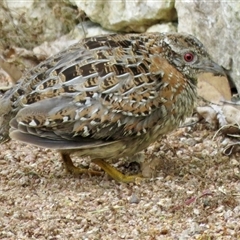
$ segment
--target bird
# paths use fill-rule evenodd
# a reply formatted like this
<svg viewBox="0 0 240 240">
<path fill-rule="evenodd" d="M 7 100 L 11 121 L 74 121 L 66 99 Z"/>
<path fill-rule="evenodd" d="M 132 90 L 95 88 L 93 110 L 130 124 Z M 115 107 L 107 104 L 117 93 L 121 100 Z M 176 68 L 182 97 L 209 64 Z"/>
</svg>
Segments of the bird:
<svg viewBox="0 0 240 240">
<path fill-rule="evenodd" d="M 225 76 L 223 68 L 213 61 L 202 43 L 194 36 L 184 33 L 166 32 L 168 33 L 134 33 L 101 35 L 83 39 L 59 53 L 47 59 L 29 71 L 9 90 L 0 99 L 0 142 L 4 143 L 11 139 L 38 146 L 43 148 L 54 149 L 59 152 L 68 172 L 75 174 L 81 174 L 86 173 L 96 175 L 102 172 L 75 166 L 72 161 L 72 154 L 81 157 L 89 156 L 93 162 L 118 182 L 135 182 L 142 174 L 126 175 L 114 168 L 113 164 L 126 157 L 130 158 L 147 148 L 151 144 L 175 129 L 192 113 L 197 97 L 197 81 L 199 74 L 209 72 L 221 76 Z"/>
</svg>

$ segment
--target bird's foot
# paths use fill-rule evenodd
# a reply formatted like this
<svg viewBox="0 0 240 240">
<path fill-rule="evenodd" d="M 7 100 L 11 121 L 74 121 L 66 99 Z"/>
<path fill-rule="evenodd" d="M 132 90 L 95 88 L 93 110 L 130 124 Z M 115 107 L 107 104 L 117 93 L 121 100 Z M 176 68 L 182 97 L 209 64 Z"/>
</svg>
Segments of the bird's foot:
<svg viewBox="0 0 240 240">
<path fill-rule="evenodd" d="M 109 175 L 115 180 L 118 182 L 129 183 L 133 182 L 138 184 L 144 179 L 142 175 L 141 174 L 133 175 L 125 175 L 120 172 L 116 169 L 104 161 L 100 159 L 94 159 L 93 162 L 94 163 L 98 165 L 101 168 Z"/>
<path fill-rule="evenodd" d="M 72 174 L 77 175 L 82 174 L 95 175 L 99 176 L 103 174 L 102 172 L 92 170 L 85 168 L 78 167 L 74 166 L 74 165 L 69 155 L 70 154 L 65 154 L 61 153 L 62 158 L 67 172 L 71 173 Z"/>
</svg>

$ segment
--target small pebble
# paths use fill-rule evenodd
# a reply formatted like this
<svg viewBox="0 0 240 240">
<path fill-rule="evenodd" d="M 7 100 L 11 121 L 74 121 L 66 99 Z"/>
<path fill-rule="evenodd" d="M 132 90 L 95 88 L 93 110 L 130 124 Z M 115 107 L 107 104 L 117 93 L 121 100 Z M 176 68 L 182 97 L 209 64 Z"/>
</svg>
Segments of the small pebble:
<svg viewBox="0 0 240 240">
<path fill-rule="evenodd" d="M 133 203 L 138 204 L 140 201 L 139 197 L 138 197 L 134 192 L 129 200 L 130 203 Z"/>
</svg>

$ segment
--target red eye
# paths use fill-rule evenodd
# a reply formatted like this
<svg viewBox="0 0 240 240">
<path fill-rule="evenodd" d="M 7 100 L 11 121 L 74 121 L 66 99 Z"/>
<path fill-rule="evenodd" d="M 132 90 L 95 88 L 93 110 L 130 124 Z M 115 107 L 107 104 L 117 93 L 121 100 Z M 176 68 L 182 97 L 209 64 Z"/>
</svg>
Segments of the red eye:
<svg viewBox="0 0 240 240">
<path fill-rule="evenodd" d="M 186 53 L 184 55 L 184 60 L 187 62 L 192 62 L 194 59 L 194 54 L 190 52 Z"/>
</svg>

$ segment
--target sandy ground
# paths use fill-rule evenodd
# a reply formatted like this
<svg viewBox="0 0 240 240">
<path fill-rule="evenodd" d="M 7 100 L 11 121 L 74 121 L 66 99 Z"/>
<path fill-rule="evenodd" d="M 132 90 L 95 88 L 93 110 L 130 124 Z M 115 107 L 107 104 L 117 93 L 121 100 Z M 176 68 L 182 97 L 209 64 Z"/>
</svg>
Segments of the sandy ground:
<svg viewBox="0 0 240 240">
<path fill-rule="evenodd" d="M 38 148 L 12 141 L 4 145 L 0 145 L 0 239 L 90 239 L 144 239 L 148 240 L 163 239 L 197 239 L 201 240 L 216 239 L 240 239 L 240 170 L 239 153 L 228 157 L 220 154 L 227 140 L 219 134 L 213 139 L 214 131 L 207 129 L 206 124 L 198 124 L 191 127 L 180 128 L 152 146 L 146 152 L 146 157 L 153 160 L 156 170 L 156 177 L 137 183 L 125 184 L 116 182 L 105 175 L 92 177 L 85 175 L 75 177 L 65 172 L 57 152 Z M 75 162 L 84 164 L 83 160 L 74 158 Z M 96 168 L 91 163 L 90 168 Z"/>
</svg>

